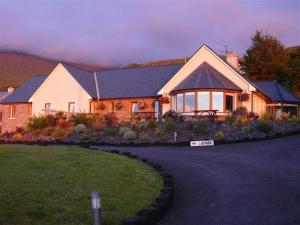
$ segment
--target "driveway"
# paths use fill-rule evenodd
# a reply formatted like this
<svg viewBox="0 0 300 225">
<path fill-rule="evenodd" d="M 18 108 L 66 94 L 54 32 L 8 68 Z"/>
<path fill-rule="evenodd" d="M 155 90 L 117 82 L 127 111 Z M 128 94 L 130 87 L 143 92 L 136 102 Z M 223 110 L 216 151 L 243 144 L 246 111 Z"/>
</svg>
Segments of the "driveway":
<svg viewBox="0 0 300 225">
<path fill-rule="evenodd" d="M 175 183 L 175 199 L 173 207 L 163 221 L 161 225 L 287 225 L 300 225 L 300 135 L 264 141 L 196 148 L 184 147 L 138 147 L 132 148 L 102 147 L 106 149 L 118 149 L 122 151 L 129 151 L 160 164 L 173 175 Z"/>
</svg>

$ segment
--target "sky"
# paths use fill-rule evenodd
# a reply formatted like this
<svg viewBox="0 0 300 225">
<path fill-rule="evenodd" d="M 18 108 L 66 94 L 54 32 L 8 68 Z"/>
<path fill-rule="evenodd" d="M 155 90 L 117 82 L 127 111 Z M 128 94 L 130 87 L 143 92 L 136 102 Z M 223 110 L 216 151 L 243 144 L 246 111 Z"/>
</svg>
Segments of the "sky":
<svg viewBox="0 0 300 225">
<path fill-rule="evenodd" d="M 188 57 L 192 55 L 202 44 L 206 44 L 218 53 L 223 53 L 226 44 L 229 50 L 243 55 L 251 43 L 251 38 L 256 30 L 260 30 L 279 39 L 286 47 L 300 45 L 300 0 L 207 0 L 166 0 L 162 1 L 138 0 L 52 0 L 0 0 L 0 49 L 25 52 L 59 60 L 107 66 L 125 65 L 129 63 L 140 63 L 155 60 Z"/>
</svg>

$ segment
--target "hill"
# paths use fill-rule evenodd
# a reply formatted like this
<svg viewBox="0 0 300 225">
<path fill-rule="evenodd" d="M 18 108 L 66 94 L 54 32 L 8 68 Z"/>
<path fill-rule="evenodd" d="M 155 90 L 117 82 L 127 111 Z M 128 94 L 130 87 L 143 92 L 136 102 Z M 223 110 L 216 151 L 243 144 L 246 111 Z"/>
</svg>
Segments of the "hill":
<svg viewBox="0 0 300 225">
<path fill-rule="evenodd" d="M 49 74 L 54 68 L 57 65 L 58 61 L 48 59 L 33 55 L 22 53 L 14 52 L 0 51 L 0 90 L 6 90 L 8 86 L 19 87 L 23 83 L 35 75 L 44 74 Z M 89 71 L 94 71 L 104 69 L 100 66 L 82 65 L 82 64 L 66 62 L 73 65 Z"/>
</svg>

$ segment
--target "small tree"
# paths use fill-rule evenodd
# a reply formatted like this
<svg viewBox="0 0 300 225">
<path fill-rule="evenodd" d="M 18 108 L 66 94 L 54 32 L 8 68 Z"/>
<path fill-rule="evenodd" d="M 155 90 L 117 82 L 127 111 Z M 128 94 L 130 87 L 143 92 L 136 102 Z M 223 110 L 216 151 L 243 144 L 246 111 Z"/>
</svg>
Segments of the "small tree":
<svg viewBox="0 0 300 225">
<path fill-rule="evenodd" d="M 247 75 L 251 80 L 278 80 L 278 74 L 287 69 L 288 61 L 288 56 L 283 45 L 276 38 L 266 34 L 263 34 L 262 31 L 256 31 L 255 35 L 251 39 L 252 43 L 249 49 L 247 49 L 243 62 L 241 62 L 242 69 Z"/>
</svg>

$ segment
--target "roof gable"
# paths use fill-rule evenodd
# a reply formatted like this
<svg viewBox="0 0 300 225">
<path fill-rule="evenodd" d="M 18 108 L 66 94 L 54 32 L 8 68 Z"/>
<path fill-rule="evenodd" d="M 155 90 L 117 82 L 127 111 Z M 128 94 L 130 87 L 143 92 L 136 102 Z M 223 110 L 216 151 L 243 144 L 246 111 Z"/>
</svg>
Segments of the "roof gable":
<svg viewBox="0 0 300 225">
<path fill-rule="evenodd" d="M 211 66 L 208 63 L 204 62 L 193 72 L 175 88 L 171 91 L 176 91 L 183 90 L 200 88 L 215 89 L 213 88 L 220 89 L 237 90 L 241 91 L 241 88 L 240 88 L 222 74 Z"/>
<path fill-rule="evenodd" d="M 214 52 L 207 46 L 203 45 L 191 58 L 164 86 L 159 90 L 158 94 L 167 94 L 178 85 L 198 68 L 203 62 L 207 62 L 228 79 L 237 86 L 241 89 L 247 91 L 255 91 L 256 89 L 252 83 L 248 81 L 240 74 L 227 63 L 223 60 Z"/>
<path fill-rule="evenodd" d="M 40 76 L 35 76 L 28 81 L 26 82 L 20 87 L 13 92 L 13 93 L 8 95 L 1 103 L 24 103 L 28 102 L 31 97 L 47 77 L 46 75 L 38 75 Z"/>
</svg>

